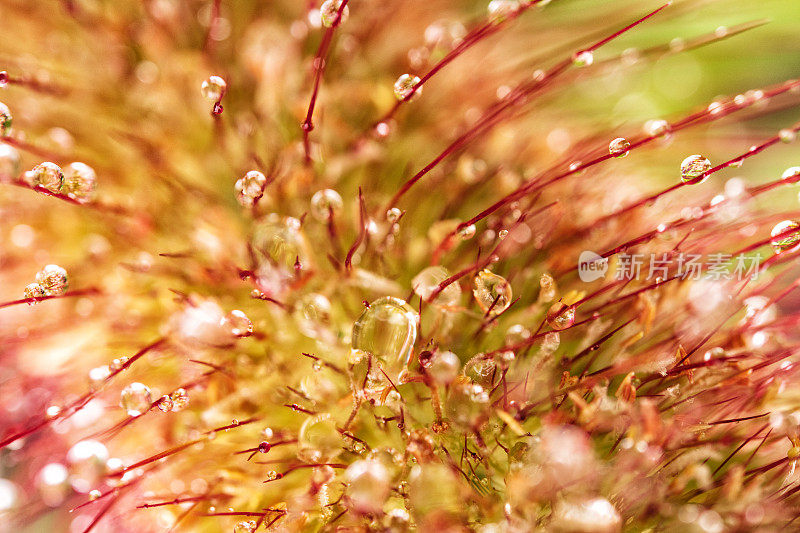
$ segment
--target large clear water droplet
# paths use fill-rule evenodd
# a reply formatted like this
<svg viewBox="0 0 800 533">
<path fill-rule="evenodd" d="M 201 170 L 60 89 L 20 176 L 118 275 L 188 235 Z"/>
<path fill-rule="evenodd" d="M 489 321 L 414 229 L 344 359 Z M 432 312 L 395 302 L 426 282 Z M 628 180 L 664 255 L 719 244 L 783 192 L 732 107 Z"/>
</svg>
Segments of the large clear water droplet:
<svg viewBox="0 0 800 533">
<path fill-rule="evenodd" d="M 391 297 L 383 297 L 372 302 L 356 321 L 353 326 L 352 335 L 352 349 L 368 353 L 378 359 L 386 370 L 396 375 L 405 368 L 410 359 L 413 346 L 417 336 L 417 328 L 419 317 L 415 310 L 402 299 Z"/>
</svg>

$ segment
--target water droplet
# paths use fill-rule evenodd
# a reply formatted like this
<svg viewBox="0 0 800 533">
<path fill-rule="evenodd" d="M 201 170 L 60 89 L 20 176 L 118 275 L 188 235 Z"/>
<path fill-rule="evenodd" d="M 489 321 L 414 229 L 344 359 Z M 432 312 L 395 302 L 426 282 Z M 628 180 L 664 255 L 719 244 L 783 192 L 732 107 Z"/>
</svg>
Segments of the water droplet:
<svg viewBox="0 0 800 533">
<path fill-rule="evenodd" d="M 83 203 L 89 201 L 92 197 L 96 188 L 96 173 L 91 167 L 81 162 L 73 162 L 64 169 L 63 176 L 62 192 L 66 193 L 69 197 L 77 200 Z"/>
<path fill-rule="evenodd" d="M 64 182 L 64 175 L 61 168 L 57 165 L 51 162 L 43 162 L 33 168 L 31 172 L 31 182 L 34 186 L 38 185 L 43 187 L 53 193 L 60 193 L 62 187 Z"/>
<path fill-rule="evenodd" d="M 51 264 L 44 267 L 41 271 L 36 274 L 36 281 L 42 288 L 47 296 L 56 296 L 64 294 L 68 287 L 68 278 L 66 270 L 60 266 Z"/>
<path fill-rule="evenodd" d="M 457 424 L 464 426 L 471 426 L 478 418 L 483 416 L 486 404 L 489 402 L 489 395 L 481 385 L 473 383 L 468 380 L 465 383 L 458 380 L 451 384 L 451 390 L 447 400 L 446 409 L 446 413 L 449 419 Z"/>
<path fill-rule="evenodd" d="M 378 137 L 383 138 L 387 137 L 391 133 L 392 129 L 389 123 L 385 122 L 379 122 L 375 127 L 375 132 Z"/>
<path fill-rule="evenodd" d="M 331 216 L 341 211 L 343 204 L 342 198 L 339 193 L 331 189 L 324 189 L 316 192 L 312 197 L 311 202 L 311 213 L 318 221 L 327 222 Z"/>
<path fill-rule="evenodd" d="M 415 92 L 414 89 L 421 81 L 419 77 L 409 74 L 402 74 L 397 80 L 394 85 L 394 94 L 398 100 L 405 100 L 414 90 L 414 96 L 410 97 L 410 101 L 416 98 L 422 93 L 422 87 L 417 88 Z"/>
<path fill-rule="evenodd" d="M 476 228 L 474 224 L 470 224 L 462 228 L 458 232 L 458 236 L 463 240 L 468 240 L 474 237 L 476 233 Z"/>
<path fill-rule="evenodd" d="M 174 404 L 171 398 L 167 395 L 163 395 L 157 402 L 157 406 L 161 412 L 168 412 L 172 410 Z"/>
<path fill-rule="evenodd" d="M 68 470 L 62 463 L 49 463 L 40 469 L 36 477 L 36 484 L 39 495 L 42 501 L 49 507 L 55 507 L 62 503 L 70 490 L 68 479 Z"/>
<path fill-rule="evenodd" d="M 245 176 L 237 180 L 234 187 L 237 200 L 242 206 L 249 207 L 253 205 L 257 199 L 261 197 L 267 182 L 265 175 L 261 171 L 251 170 L 245 174 Z"/>
<path fill-rule="evenodd" d="M 316 293 L 310 293 L 301 297 L 295 305 L 294 313 L 294 317 L 299 330 L 306 336 L 312 338 L 319 338 L 324 336 L 326 329 L 331 325 L 331 305 L 329 300 L 323 295 Z"/>
<path fill-rule="evenodd" d="M 356 512 L 367 514 L 379 513 L 390 493 L 390 476 L 385 466 L 377 460 L 358 460 L 349 465 L 345 472 L 345 478 L 348 484 L 347 489 L 348 502 Z"/>
<path fill-rule="evenodd" d="M 644 131 L 648 136 L 653 137 L 658 137 L 667 134 L 670 130 L 670 126 L 668 122 L 662 119 L 653 119 L 645 122 L 644 127 Z"/>
<path fill-rule="evenodd" d="M 795 247 L 800 243 L 800 224 L 792 220 L 785 220 L 775 225 L 771 232 L 771 237 L 773 237 L 771 244 L 776 254 L 779 254 Z M 796 229 L 799 231 L 790 232 Z"/>
<path fill-rule="evenodd" d="M 519 0 L 491 0 L 487 7 L 487 13 L 490 21 L 495 24 L 499 24 L 505 20 L 511 15 L 515 13 L 520 7 Z"/>
<path fill-rule="evenodd" d="M 343 0 L 327 0 L 320 6 L 320 15 L 322 23 L 325 27 L 332 27 L 335 25 L 344 24 L 347 20 L 349 16 L 349 6 L 345 6 L 341 13 L 341 20 L 338 19 L 340 18 L 339 11 Z"/>
<path fill-rule="evenodd" d="M 253 332 L 253 325 L 249 318 L 240 310 L 233 310 L 226 315 L 225 320 L 225 324 L 230 330 L 231 334 L 237 337 L 245 337 L 250 336 Z"/>
<path fill-rule="evenodd" d="M 20 173 L 21 165 L 21 161 L 19 153 L 13 146 L 4 143 L 0 143 L 0 182 L 10 181 L 16 179 Z"/>
<path fill-rule="evenodd" d="M 184 409 L 189 403 L 189 396 L 187 392 L 184 388 L 178 388 L 170 394 L 170 399 L 172 403 L 171 411 L 178 412 Z"/>
<path fill-rule="evenodd" d="M 611 141 L 609 145 L 609 151 L 610 155 L 618 158 L 622 158 L 628 155 L 630 147 L 630 142 L 624 138 L 620 137 Z"/>
<path fill-rule="evenodd" d="M 470 380 L 483 385 L 490 385 L 491 378 L 495 375 L 496 369 L 496 364 L 494 360 L 482 353 L 479 353 L 466 362 L 464 366 L 463 372 Z"/>
<path fill-rule="evenodd" d="M 552 332 L 548 332 L 544 337 L 541 344 L 540 349 L 541 354 L 546 356 L 552 354 L 559 347 L 560 343 L 560 334 L 556 331 Z"/>
<path fill-rule="evenodd" d="M 206 99 L 217 103 L 222 98 L 226 91 L 227 85 L 224 79 L 218 76 L 211 76 L 201 84 L 201 90 L 202 96 Z"/>
<path fill-rule="evenodd" d="M 2 70 L 4 71 L 0 71 L 0 89 L 7 87 L 9 80 L 9 76 L 7 72 L 8 71 Z"/>
<path fill-rule="evenodd" d="M 681 179 L 684 183 L 693 182 L 712 168 L 710 161 L 702 155 L 691 155 L 683 160 L 680 170 L 681 172 Z M 706 180 L 708 176 L 704 176 L 701 182 Z"/>
<path fill-rule="evenodd" d="M 563 330 L 573 325 L 575 317 L 575 310 L 574 306 L 568 306 L 561 302 L 556 302 L 549 310 L 547 314 L 546 321 L 553 329 L 558 331 Z"/>
<path fill-rule="evenodd" d="M 150 408 L 152 402 L 151 397 L 151 390 L 142 383 L 135 382 L 130 384 L 122 390 L 120 398 L 120 406 L 126 411 L 129 416 L 134 417 L 140 416 Z"/>
<path fill-rule="evenodd" d="M 795 141 L 797 136 L 796 132 L 792 129 L 781 129 L 779 132 L 779 137 L 782 143 L 791 143 Z"/>
<path fill-rule="evenodd" d="M 501 240 L 505 239 L 509 233 L 508 230 L 503 229 L 498 232 L 498 238 Z"/>
<path fill-rule="evenodd" d="M 508 281 L 503 277 L 493 273 L 486 268 L 475 276 L 473 294 L 476 301 L 483 312 L 488 314 L 493 317 L 498 315 L 504 311 L 510 306 L 512 298 L 512 288 Z"/>
<path fill-rule="evenodd" d="M 424 269 L 412 279 L 412 287 L 415 293 L 422 299 L 426 301 L 431 297 L 438 288 L 439 284 L 449 277 L 449 272 L 444 268 L 440 266 L 432 266 Z M 457 305 L 460 301 L 461 291 L 457 281 L 446 286 L 437 296 L 434 302 L 436 305 L 447 306 Z"/>
<path fill-rule="evenodd" d="M 511 364 L 515 360 L 516 356 L 515 352 L 510 350 L 506 350 L 495 354 L 494 359 L 495 363 L 499 365 L 504 368 L 508 368 Z"/>
<path fill-rule="evenodd" d="M 782 175 L 781 179 L 790 183 L 797 183 L 800 179 L 800 166 L 793 166 L 795 167 L 790 167 L 785 170 Z"/>
<path fill-rule="evenodd" d="M 273 481 L 282 478 L 282 475 L 276 471 L 272 470 L 274 471 L 268 471 L 265 475 L 265 480 L 269 481 Z"/>
<path fill-rule="evenodd" d="M 527 341 L 531 336 L 531 332 L 526 327 L 521 324 L 514 324 L 507 329 L 505 337 L 505 342 L 506 346 L 514 346 L 519 345 Z"/>
<path fill-rule="evenodd" d="M 69 479 L 72 486 L 77 492 L 86 493 L 96 484 L 100 481 L 107 471 L 106 463 L 109 458 L 108 451 L 102 443 L 92 440 L 85 440 L 77 443 L 69 450 L 66 457 L 69 468 Z"/>
<path fill-rule="evenodd" d="M 403 212 L 397 207 L 392 208 L 388 209 L 386 214 L 386 218 L 389 223 L 393 224 L 399 221 L 402 216 Z"/>
<path fill-rule="evenodd" d="M 47 295 L 43 287 L 38 283 L 31 283 L 25 287 L 24 292 L 24 298 L 31 299 L 41 298 Z M 29 303 L 29 305 L 33 305 L 37 303 L 35 299 Z"/>
<path fill-rule="evenodd" d="M 250 520 L 248 521 L 241 521 L 237 523 L 234 527 L 234 533 L 252 533 L 256 530 L 257 524 L 254 520 Z"/>
<path fill-rule="evenodd" d="M 13 119 L 11 112 L 7 105 L 1 102 L 0 103 L 0 136 L 7 136 L 9 133 L 12 125 Z"/>
<path fill-rule="evenodd" d="M 556 284 L 554 278 L 548 273 L 544 273 L 540 279 L 540 291 L 537 300 L 540 302 L 549 302 L 554 300 L 556 296 L 557 290 Z"/>
<path fill-rule="evenodd" d="M 266 441 L 262 441 L 259 445 L 258 448 L 258 452 L 264 454 L 268 453 L 270 451 L 271 447 L 270 443 Z"/>
<path fill-rule="evenodd" d="M 675 37 L 670 41 L 669 46 L 670 50 L 676 53 L 682 51 L 685 47 L 685 40 L 680 37 Z"/>
<path fill-rule="evenodd" d="M 111 365 L 109 365 L 110 370 L 113 371 L 117 371 L 121 369 L 128 362 L 128 358 L 124 356 L 122 357 L 113 359 Z"/>
<path fill-rule="evenodd" d="M 392 379 L 408 365 L 417 333 L 418 315 L 411 306 L 401 299 L 392 297 L 382 297 L 372 302 L 369 306 L 354 323 L 351 336 L 353 349 L 371 354 L 382 363 Z"/>
<path fill-rule="evenodd" d="M 631 66 L 636 64 L 640 60 L 641 56 L 639 49 L 632 47 L 624 50 L 620 56 L 623 64 L 627 66 Z"/>
<path fill-rule="evenodd" d="M 329 462 L 341 453 L 343 444 L 342 438 L 330 414 L 321 414 L 308 419 L 303 423 L 298 434 L 298 457 L 308 462 Z"/>
<path fill-rule="evenodd" d="M 293 272 L 295 262 L 299 256 L 301 264 L 307 264 L 308 255 L 306 242 L 300 229 L 300 221 L 292 217 L 281 217 L 273 212 L 259 222 L 254 231 L 253 241 L 253 247 L 263 258 L 259 258 L 259 262 L 276 266 Z M 270 293 L 263 288 L 259 287 L 264 292 Z"/>
<path fill-rule="evenodd" d="M 426 373 L 438 384 L 443 385 L 447 385 L 453 382 L 458 375 L 461 366 L 461 362 L 457 355 L 449 351 L 441 351 L 434 354 L 426 367 Z"/>
<path fill-rule="evenodd" d="M 622 523 L 619 513 L 609 501 L 601 497 L 576 500 L 559 500 L 554 507 L 550 523 L 553 530 L 562 531 L 610 532 L 620 531 Z"/>
<path fill-rule="evenodd" d="M 578 67 L 584 67 L 592 65 L 594 59 L 593 52 L 589 51 L 582 51 L 577 53 L 573 57 L 573 64 Z"/>
<path fill-rule="evenodd" d="M 723 111 L 724 109 L 724 105 L 723 103 L 714 101 L 715 102 L 711 102 L 707 108 L 707 111 L 712 115 L 716 115 Z"/>
<path fill-rule="evenodd" d="M 89 492 L 89 499 L 90 501 L 94 501 L 100 498 L 101 494 L 100 490 L 96 489 L 94 489 Z"/>
</svg>

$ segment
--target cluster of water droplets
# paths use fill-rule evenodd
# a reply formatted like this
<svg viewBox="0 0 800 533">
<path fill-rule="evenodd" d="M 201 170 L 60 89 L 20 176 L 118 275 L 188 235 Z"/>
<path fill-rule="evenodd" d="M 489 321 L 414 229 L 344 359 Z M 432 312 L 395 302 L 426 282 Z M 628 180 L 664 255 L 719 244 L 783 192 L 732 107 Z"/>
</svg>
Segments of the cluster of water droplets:
<svg viewBox="0 0 800 533">
<path fill-rule="evenodd" d="M 69 281 L 67 271 L 63 268 L 57 265 L 49 264 L 36 274 L 34 283 L 27 285 L 24 290 L 24 297 L 31 300 L 29 304 L 33 305 L 37 298 L 59 296 L 65 293 L 69 285 Z"/>
<path fill-rule="evenodd" d="M 256 201 L 262 197 L 267 180 L 264 174 L 257 170 L 253 170 L 248 172 L 241 178 L 237 180 L 234 187 L 237 200 L 243 207 L 251 207 Z"/>
<path fill-rule="evenodd" d="M 25 173 L 23 179 L 28 185 L 41 187 L 55 194 L 63 194 L 79 202 L 84 203 L 88 202 L 93 198 L 97 184 L 97 177 L 93 168 L 83 162 L 73 162 L 63 169 L 57 164 L 50 162 L 44 162 L 37 165 L 31 170 Z"/>
<path fill-rule="evenodd" d="M 158 408 L 163 412 L 179 412 L 186 408 L 189 403 L 189 396 L 187 392 L 184 388 L 179 388 L 168 395 L 162 395 L 157 404 Z"/>
</svg>

